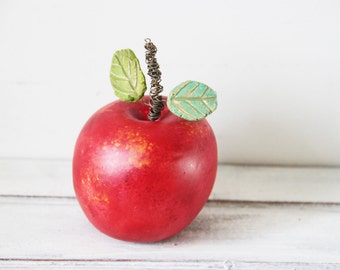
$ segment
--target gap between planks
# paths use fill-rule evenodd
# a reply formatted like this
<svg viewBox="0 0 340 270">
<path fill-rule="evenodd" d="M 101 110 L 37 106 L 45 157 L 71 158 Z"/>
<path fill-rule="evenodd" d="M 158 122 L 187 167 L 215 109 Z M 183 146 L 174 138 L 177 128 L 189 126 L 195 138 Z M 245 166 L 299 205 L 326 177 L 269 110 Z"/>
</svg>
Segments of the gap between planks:
<svg viewBox="0 0 340 270">
<path fill-rule="evenodd" d="M 310 205 L 331 206 L 335 206 L 340 205 L 340 202 L 321 202 L 299 201 L 263 201 L 259 200 L 255 201 L 247 200 L 231 200 L 215 199 L 209 198 L 206 203 L 232 204 L 257 205 L 255 204 L 278 205 Z M 49 202 L 58 201 L 61 203 L 64 201 L 76 201 L 76 196 L 59 196 L 37 195 L 0 195 L 0 201 L 12 202 L 11 201 L 33 200 Z"/>
</svg>

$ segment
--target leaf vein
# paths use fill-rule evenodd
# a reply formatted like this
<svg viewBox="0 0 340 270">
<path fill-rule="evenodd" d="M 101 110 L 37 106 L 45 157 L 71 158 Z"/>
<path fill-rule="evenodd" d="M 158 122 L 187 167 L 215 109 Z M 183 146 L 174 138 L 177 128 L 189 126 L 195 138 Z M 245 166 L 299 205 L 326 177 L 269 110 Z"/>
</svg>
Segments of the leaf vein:
<svg viewBox="0 0 340 270">
<path fill-rule="evenodd" d="M 190 82 L 191 81 L 187 81 L 183 83 L 182 83 L 174 93 L 175 96 L 177 96 L 180 92 L 186 88 L 186 87 Z"/>
<path fill-rule="evenodd" d="M 119 75 L 115 73 L 111 72 L 110 74 L 114 77 L 116 78 L 114 79 L 125 80 L 123 81 L 127 81 L 129 80 L 125 77 Z"/>
<path fill-rule="evenodd" d="M 173 103 L 175 104 L 173 104 L 177 110 L 181 113 L 183 114 L 181 115 L 186 115 L 186 116 L 190 118 L 188 119 L 193 119 L 196 117 L 185 110 L 185 109 L 180 106 L 181 105 L 176 102 Z"/>
<path fill-rule="evenodd" d="M 204 97 L 200 96 L 195 97 L 191 96 L 192 97 L 180 96 L 181 97 L 176 96 L 175 98 L 174 96 L 174 99 L 180 101 L 191 100 L 195 101 L 208 100 L 212 100 L 216 99 L 216 96 L 208 96 Z"/>
<path fill-rule="evenodd" d="M 124 74 L 127 78 L 127 82 L 128 81 L 132 91 L 134 92 L 133 90 L 133 86 L 131 82 L 130 78 L 127 73 L 122 63 L 118 57 L 117 56 L 116 54 L 115 57 L 118 63 L 122 68 L 122 70 Z M 128 65 L 130 62 L 131 61 L 128 61 Z M 128 60 L 130 60 L 129 58 Z"/>
<path fill-rule="evenodd" d="M 214 108 L 209 105 L 210 104 L 205 101 L 207 100 L 202 100 L 203 105 L 208 109 L 209 113 L 212 113 L 214 110 Z"/>
<path fill-rule="evenodd" d="M 201 111 L 189 101 L 186 101 L 187 104 L 195 111 L 197 112 L 195 113 L 202 115 L 203 116 L 207 115 L 205 113 Z"/>
</svg>

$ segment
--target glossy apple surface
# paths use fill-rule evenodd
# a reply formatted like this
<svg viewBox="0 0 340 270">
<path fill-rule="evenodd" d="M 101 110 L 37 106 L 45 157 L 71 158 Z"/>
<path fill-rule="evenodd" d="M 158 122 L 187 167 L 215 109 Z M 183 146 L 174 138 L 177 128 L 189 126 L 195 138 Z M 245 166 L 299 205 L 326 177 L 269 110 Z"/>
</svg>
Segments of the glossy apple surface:
<svg viewBox="0 0 340 270">
<path fill-rule="evenodd" d="M 84 212 L 93 225 L 107 235 L 122 240 L 140 242 L 152 242 L 161 240 L 172 236 L 188 226 L 201 210 L 208 198 L 213 186 L 216 175 L 217 165 L 217 148 L 214 133 L 206 120 L 195 121 L 191 122 L 180 118 L 171 113 L 166 106 L 158 120 L 154 122 L 147 119 L 149 108 L 145 103 L 149 97 L 145 97 L 136 103 L 129 103 L 118 101 L 109 104 L 97 111 L 87 122 L 80 133 L 75 146 L 73 162 L 73 180 L 76 196 Z"/>
</svg>

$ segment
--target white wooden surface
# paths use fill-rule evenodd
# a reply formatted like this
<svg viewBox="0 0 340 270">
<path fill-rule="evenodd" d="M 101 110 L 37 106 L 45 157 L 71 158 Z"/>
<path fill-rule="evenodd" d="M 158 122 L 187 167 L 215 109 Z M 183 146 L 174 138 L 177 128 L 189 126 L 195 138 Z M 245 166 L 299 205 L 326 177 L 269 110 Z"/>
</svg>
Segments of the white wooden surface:
<svg viewBox="0 0 340 270">
<path fill-rule="evenodd" d="M 217 200 L 240 201 L 271 202 L 303 202 L 340 203 L 340 192 L 339 188 L 340 176 L 340 169 L 336 167 L 330 167 L 326 168 L 318 167 L 287 167 L 269 166 L 219 165 L 216 181 L 210 199 Z M 45 197 L 74 197 L 72 182 L 72 174 L 71 161 L 61 159 L 57 160 L 41 159 L 0 159 L 0 175 L 1 185 L 0 194 L 8 196 L 17 196 L 22 197 L 26 196 Z"/>
<path fill-rule="evenodd" d="M 0 269 L 193 269 L 272 269 L 340 269 L 340 169 L 330 168 L 253 167 L 249 166 L 220 166 L 217 180 L 212 196 L 200 214 L 191 225 L 178 235 L 168 240 L 152 244 L 140 244 L 123 242 L 108 237 L 100 233 L 87 221 L 74 197 L 71 176 L 71 162 L 67 160 L 33 160 L 1 159 L 0 167 Z"/>
</svg>

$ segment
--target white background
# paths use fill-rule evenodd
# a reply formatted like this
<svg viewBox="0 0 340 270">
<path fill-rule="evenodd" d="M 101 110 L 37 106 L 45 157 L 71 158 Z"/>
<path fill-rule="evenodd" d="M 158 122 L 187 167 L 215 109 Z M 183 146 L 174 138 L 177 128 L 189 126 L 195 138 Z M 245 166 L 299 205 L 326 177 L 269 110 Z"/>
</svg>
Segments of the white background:
<svg viewBox="0 0 340 270">
<path fill-rule="evenodd" d="M 18 1 L 0 0 L 0 158 L 10 157 L 47 158 L 72 158 L 73 147 L 78 134 L 85 121 L 99 108 L 115 99 L 109 80 L 109 70 L 113 51 L 124 48 L 132 48 L 140 60 L 144 71 L 144 38 L 150 37 L 158 48 L 158 60 L 161 66 L 165 94 L 180 82 L 190 79 L 204 82 L 218 92 L 219 108 L 208 119 L 214 129 L 218 142 L 220 163 L 239 163 L 293 165 L 340 165 L 340 1 L 289 0 L 281 1 L 248 0 L 232 1 L 184 1 L 180 0 L 164 1 L 129 1 L 125 0 L 115 1 Z"/>
</svg>

